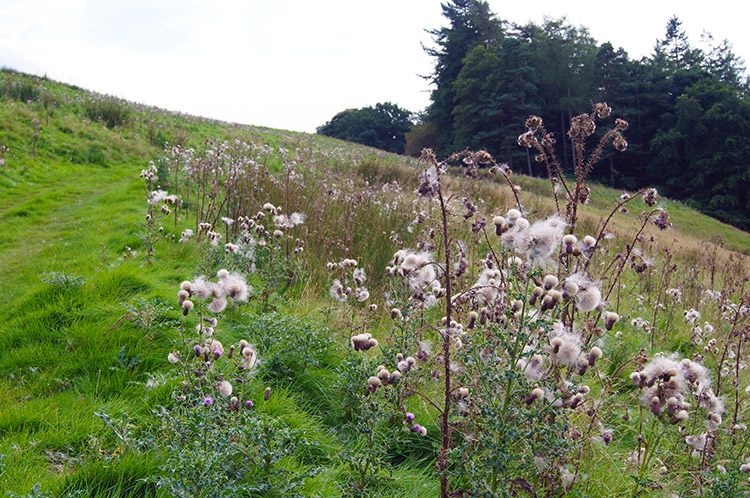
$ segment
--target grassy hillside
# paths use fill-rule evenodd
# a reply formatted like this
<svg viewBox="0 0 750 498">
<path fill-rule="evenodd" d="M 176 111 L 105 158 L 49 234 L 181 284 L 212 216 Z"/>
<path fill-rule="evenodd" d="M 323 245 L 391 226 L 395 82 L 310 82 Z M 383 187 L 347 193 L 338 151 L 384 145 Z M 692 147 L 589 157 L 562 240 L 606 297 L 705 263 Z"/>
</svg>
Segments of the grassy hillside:
<svg viewBox="0 0 750 498">
<path fill-rule="evenodd" d="M 425 163 L 317 136 L 221 123 L 146 107 L 6 70 L 0 74 L 0 295 L 6 314 L 0 333 L 0 396 L 0 494 L 64 496 L 438 496 L 443 392 L 440 321 L 447 303 L 423 311 L 407 286 L 384 272 L 396 250 L 419 247 L 443 257 L 439 204 L 413 194 Z M 749 332 L 747 284 L 750 235 L 665 199 L 661 201 L 675 227 L 662 232 L 637 216 L 648 207 L 638 198 L 608 224 L 601 253 L 586 263 L 620 322 L 598 340 L 590 333 L 582 348 L 605 350 L 600 366 L 578 375 L 577 368 L 553 369 L 556 381 L 509 373 L 533 355 L 554 356 L 525 336 L 527 305 L 517 318 L 511 300 L 527 302 L 534 282 L 509 265 L 507 295 L 493 323 L 464 338 L 463 347 L 447 346 L 459 363 L 454 372 L 471 395 L 452 393 L 450 463 L 445 468 L 454 489 L 490 496 L 576 493 L 587 496 L 673 495 L 734 496 L 747 491 L 740 467 L 747 455 L 748 438 L 739 428 L 746 419 L 745 337 Z M 683 441 L 714 412 L 694 401 L 688 424 L 672 424 L 642 408 L 627 375 L 661 350 L 704 363 L 726 408 L 720 430 L 707 429 L 710 451 L 691 452 Z M 502 178 L 482 171 L 476 180 L 456 172 L 442 177 L 446 196 L 452 192 L 450 230 L 469 267 L 452 285 L 469 288 L 483 272 L 482 262 L 491 246 L 505 259 L 514 255 L 494 239 L 492 217 L 515 207 L 515 196 Z M 247 277 L 250 298 L 233 300 L 217 315 L 206 311 L 212 301 L 189 296 L 197 307 L 185 315 L 176 297 L 182 282 L 204 275 L 209 282 L 223 268 Z M 591 391 L 583 411 L 524 401 L 536 383 L 550 389 L 567 378 Z M 525 216 L 531 221 L 546 218 L 554 209 L 548 181 L 512 175 Z M 623 193 L 595 185 L 580 218 L 579 236 L 596 235 Z M 325 266 L 352 257 L 367 274 L 368 299 L 332 299 L 332 280 L 360 289 L 347 265 Z M 603 310 L 583 312 L 563 303 L 549 313 L 582 331 L 602 330 Z M 419 358 L 414 369 L 402 367 L 405 379 L 364 394 L 380 363 L 395 372 L 397 354 Z M 210 324 L 225 347 L 222 355 L 192 352 Z M 245 338 L 261 360 L 254 368 L 237 370 Z M 363 333 L 378 338 L 378 346 L 354 352 L 350 337 Z M 453 313 L 469 330 L 471 304 L 457 299 Z M 271 223 L 274 214 L 304 213 L 304 223 Z M 181 197 L 181 203 L 146 202 L 161 189 Z M 481 215 L 488 217 L 487 238 L 468 226 Z M 230 380 L 240 409 L 215 386 Z M 479 210 L 463 225 L 466 196 Z M 699 310 L 702 319 L 686 322 L 683 310 Z M 540 316 L 534 316 L 539 328 L 552 327 L 553 319 Z M 716 332 L 695 338 L 706 320 Z M 485 362 L 490 347 L 501 366 Z M 404 319 L 392 319 L 392 307 L 403 311 Z M 153 162 L 153 179 L 140 175 Z M 229 358 L 229 344 L 237 344 L 237 357 Z M 641 447 L 647 456 L 627 462 Z M 605 434 L 615 434 L 612 444 L 601 444 Z M 216 325 L 197 318 L 198 314 L 219 320 Z M 413 419 L 427 431 L 411 430 Z M 719 301 L 705 298 L 721 291 Z"/>
</svg>

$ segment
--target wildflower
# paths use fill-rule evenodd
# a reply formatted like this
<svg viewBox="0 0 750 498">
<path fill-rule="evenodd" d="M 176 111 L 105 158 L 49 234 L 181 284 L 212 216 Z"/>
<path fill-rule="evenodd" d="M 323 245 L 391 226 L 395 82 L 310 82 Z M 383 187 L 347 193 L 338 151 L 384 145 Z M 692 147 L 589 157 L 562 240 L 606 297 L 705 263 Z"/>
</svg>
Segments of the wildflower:
<svg viewBox="0 0 750 498">
<path fill-rule="evenodd" d="M 250 409 L 254 407 L 254 404 L 252 400 L 247 400 L 245 403 L 245 405 L 246 409 Z"/>
<path fill-rule="evenodd" d="M 426 428 L 418 424 L 416 424 L 410 428 L 411 431 L 419 434 L 423 436 L 426 436 L 427 432 Z"/>
<path fill-rule="evenodd" d="M 185 300 L 182 304 L 183 314 L 185 316 L 187 316 L 189 312 L 194 306 L 193 302 L 189 300 Z"/>
<path fill-rule="evenodd" d="M 213 284 L 205 281 L 205 277 L 200 276 L 192 283 L 191 292 L 192 295 L 201 299 L 207 299 L 212 296 L 213 290 Z"/>
<path fill-rule="evenodd" d="M 586 235 L 581 242 L 580 252 L 587 258 L 590 259 L 593 254 L 595 248 L 597 244 L 597 239 L 589 235 Z"/>
<path fill-rule="evenodd" d="M 527 405 L 531 405 L 535 400 L 540 399 L 544 397 L 544 392 L 541 388 L 537 387 L 535 387 L 531 392 L 529 396 L 527 397 L 525 401 Z"/>
<path fill-rule="evenodd" d="M 366 394 L 370 394 L 375 392 L 378 387 L 382 386 L 382 382 L 379 377 L 375 376 L 369 376 L 366 390 Z"/>
<path fill-rule="evenodd" d="M 535 382 L 540 380 L 544 376 L 545 358 L 540 354 L 533 354 L 530 356 L 526 355 L 533 352 L 534 348 L 530 346 L 527 346 L 523 349 L 525 354 L 520 357 L 515 366 L 522 372 L 529 382 Z"/>
<path fill-rule="evenodd" d="M 270 396 L 271 391 L 271 387 L 267 387 L 265 390 L 264 395 L 264 401 L 268 401 L 268 400 Z"/>
<path fill-rule="evenodd" d="M 649 188 L 644 192 L 643 197 L 644 202 L 649 206 L 652 207 L 656 205 L 658 197 L 658 191 L 654 188 Z"/>
<path fill-rule="evenodd" d="M 178 351 L 174 351 L 168 355 L 168 362 L 174 364 L 179 362 L 179 353 Z"/>
<path fill-rule="evenodd" d="M 363 333 L 351 337 L 351 342 L 352 346 L 355 351 L 365 351 L 369 349 L 378 345 L 378 341 L 372 337 L 372 335 L 368 333 Z"/>
<path fill-rule="evenodd" d="M 495 226 L 496 230 L 496 235 L 500 236 L 506 229 L 507 231 L 507 227 L 505 224 L 505 220 L 506 219 L 501 216 L 495 216 L 492 221 Z"/>
<path fill-rule="evenodd" d="M 421 196 L 428 198 L 434 197 L 438 192 L 440 187 L 439 180 L 439 174 L 435 165 L 430 165 L 423 170 L 420 175 L 420 182 L 417 191 Z"/>
<path fill-rule="evenodd" d="M 154 205 L 159 203 L 165 200 L 168 194 L 165 190 L 156 190 L 149 193 L 148 204 Z"/>
<path fill-rule="evenodd" d="M 576 293 L 568 292 L 569 295 L 575 295 L 577 298 L 577 306 L 579 310 L 585 313 L 589 312 L 597 308 L 601 302 L 602 298 L 598 283 L 593 282 L 590 278 L 581 273 L 576 273 L 567 278 L 565 283 L 562 289 L 571 291 L 575 290 Z M 568 289 L 565 288 L 568 284 Z"/>
<path fill-rule="evenodd" d="M 627 149 L 628 143 L 621 135 L 617 134 L 613 140 L 613 145 L 615 149 L 621 152 L 625 151 Z"/>
<path fill-rule="evenodd" d="M 181 307 L 184 302 L 189 296 L 189 292 L 185 290 L 179 290 L 178 295 L 179 304 Z"/>
<path fill-rule="evenodd" d="M 220 283 L 223 293 L 237 301 L 247 301 L 249 289 L 244 277 L 236 273 L 230 273 L 221 278 L 221 282 Z"/>
<path fill-rule="evenodd" d="M 663 209 L 659 209 L 657 213 L 652 217 L 652 223 L 656 226 L 661 230 L 665 230 L 672 227 L 672 223 L 669 220 L 669 215 L 667 211 Z"/>
<path fill-rule="evenodd" d="M 214 313 L 220 313 L 225 309 L 227 305 L 227 301 L 226 297 L 220 296 L 222 297 L 214 298 L 208 306 L 207 305 L 208 310 Z"/>
<path fill-rule="evenodd" d="M 537 141 L 532 130 L 529 130 L 519 136 L 517 141 L 519 146 L 530 148 L 534 146 Z"/>
<path fill-rule="evenodd" d="M 417 361 L 414 358 L 410 356 L 404 359 L 402 354 L 399 353 L 397 357 L 398 362 L 397 367 L 400 372 L 405 373 L 409 371 Z"/>
<path fill-rule="evenodd" d="M 699 312 L 692 308 L 688 310 L 687 309 L 684 313 L 685 317 L 685 320 L 689 323 L 693 324 L 701 316 Z"/>
<path fill-rule="evenodd" d="M 221 342 L 215 339 L 209 339 L 204 346 L 203 350 L 206 355 L 209 352 L 217 356 L 221 356 L 224 352 L 224 348 Z"/>
<path fill-rule="evenodd" d="M 186 242 L 194 235 L 194 231 L 191 229 L 185 229 L 181 234 L 181 238 L 177 241 L 181 243 Z"/>
<path fill-rule="evenodd" d="M 502 281 L 502 274 L 500 270 L 486 268 L 480 275 L 477 281 L 472 287 L 473 290 L 479 301 L 486 304 L 491 304 L 497 301 L 502 295 L 502 288 L 500 284 Z"/>
<path fill-rule="evenodd" d="M 525 125 L 528 130 L 534 132 L 538 130 L 542 125 L 542 119 L 536 115 L 532 115 L 526 120 Z"/>
<path fill-rule="evenodd" d="M 358 286 L 361 286 L 367 279 L 364 269 L 360 268 L 358 268 L 353 271 L 352 277 L 355 282 Z"/>
<path fill-rule="evenodd" d="M 204 405 L 207 406 L 211 406 L 213 403 L 213 399 L 210 397 L 206 397 L 203 402 Z"/>
<path fill-rule="evenodd" d="M 591 349 L 591 351 L 586 360 L 588 362 L 588 366 L 594 367 L 592 366 L 594 366 L 597 359 L 601 358 L 602 354 L 603 354 L 602 351 L 599 347 L 595 346 Z"/>
<path fill-rule="evenodd" d="M 368 289 L 365 287 L 358 287 L 355 292 L 355 295 L 358 302 L 363 302 L 369 299 L 370 295 Z"/>
<path fill-rule="evenodd" d="M 672 297 L 672 298 L 675 303 L 679 303 L 681 302 L 682 292 L 680 289 L 676 288 L 670 288 L 665 291 L 665 292 L 668 296 Z"/>
<path fill-rule="evenodd" d="M 697 452 L 702 452 L 705 448 L 707 436 L 705 433 L 698 435 L 690 435 L 685 438 L 685 442 L 690 446 Z"/>
<path fill-rule="evenodd" d="M 582 342 L 579 336 L 569 331 L 558 321 L 553 328 L 554 335 L 549 344 L 549 348 L 552 358 L 557 362 L 572 367 L 576 367 L 581 352 Z"/>
<path fill-rule="evenodd" d="M 347 296 L 344 291 L 344 287 L 339 279 L 335 279 L 332 284 L 329 290 L 329 293 L 332 298 L 342 303 L 347 300 Z"/>
<path fill-rule="evenodd" d="M 233 390 L 233 387 L 231 383 L 227 381 L 222 381 L 215 386 L 216 388 L 223 396 L 228 397 L 232 394 Z"/>
<path fill-rule="evenodd" d="M 620 318 L 618 314 L 614 312 L 606 311 L 604 315 L 605 326 L 607 330 L 611 330 L 615 324 L 619 321 Z"/>
</svg>

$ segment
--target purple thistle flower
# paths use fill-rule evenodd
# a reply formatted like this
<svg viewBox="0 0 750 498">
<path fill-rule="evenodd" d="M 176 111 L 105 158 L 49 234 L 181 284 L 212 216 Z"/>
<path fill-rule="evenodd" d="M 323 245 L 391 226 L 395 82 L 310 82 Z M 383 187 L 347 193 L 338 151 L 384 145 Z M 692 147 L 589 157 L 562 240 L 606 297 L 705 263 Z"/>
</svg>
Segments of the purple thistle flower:
<svg viewBox="0 0 750 498">
<path fill-rule="evenodd" d="M 213 399 L 210 397 L 206 397 L 203 402 L 204 405 L 207 406 L 211 406 L 213 403 Z"/>
</svg>

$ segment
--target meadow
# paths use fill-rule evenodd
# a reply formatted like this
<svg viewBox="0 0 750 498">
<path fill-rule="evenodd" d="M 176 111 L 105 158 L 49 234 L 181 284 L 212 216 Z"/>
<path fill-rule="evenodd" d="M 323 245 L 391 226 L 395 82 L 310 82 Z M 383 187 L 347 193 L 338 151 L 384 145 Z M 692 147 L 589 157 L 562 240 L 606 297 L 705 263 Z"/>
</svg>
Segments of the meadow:
<svg viewBox="0 0 750 498">
<path fill-rule="evenodd" d="M 748 340 L 750 336 L 750 235 L 660 196 L 654 191 L 622 192 L 585 182 L 600 152 L 622 146 L 628 132 L 606 107 L 578 117 L 579 169 L 566 175 L 556 169 L 554 147 L 540 122 L 519 123 L 519 142 L 549 168 L 550 179 L 531 178 L 513 173 L 483 151 L 460 152 L 448 158 L 399 156 L 319 136 L 212 121 L 136 104 L 5 69 L 0 74 L 0 294 L 6 315 L 0 331 L 0 493 L 12 496 L 252 496 L 390 497 L 477 496 L 750 496 Z"/>
</svg>

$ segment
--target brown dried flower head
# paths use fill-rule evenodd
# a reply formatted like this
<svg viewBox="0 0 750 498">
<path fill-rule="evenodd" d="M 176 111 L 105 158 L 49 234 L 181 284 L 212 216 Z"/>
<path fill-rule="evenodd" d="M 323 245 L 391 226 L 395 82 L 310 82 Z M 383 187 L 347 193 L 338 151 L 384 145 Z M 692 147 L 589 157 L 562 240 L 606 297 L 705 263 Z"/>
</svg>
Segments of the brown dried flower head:
<svg viewBox="0 0 750 498">
<path fill-rule="evenodd" d="M 615 149 L 621 152 L 626 150 L 628 145 L 627 141 L 620 135 L 618 134 L 613 140 L 613 145 Z"/>
<path fill-rule="evenodd" d="M 605 103 L 596 103 L 594 106 L 594 112 L 598 118 L 603 119 L 609 117 L 611 112 L 611 108 Z"/>
<path fill-rule="evenodd" d="M 652 207 L 656 205 L 658 197 L 658 191 L 654 188 L 649 188 L 644 192 L 643 197 L 644 202 L 649 206 Z"/>
<path fill-rule="evenodd" d="M 530 148 L 533 147 L 536 142 L 536 138 L 532 131 L 528 131 L 518 136 L 518 142 L 519 146 Z"/>
<path fill-rule="evenodd" d="M 591 115 L 587 114 L 582 114 L 572 118 L 571 123 L 571 128 L 568 133 L 572 140 L 581 141 L 595 132 L 596 126 Z"/>
<path fill-rule="evenodd" d="M 538 130 L 541 127 L 542 123 L 542 119 L 536 115 L 532 115 L 526 120 L 525 125 L 527 129 L 533 132 Z"/>
</svg>

